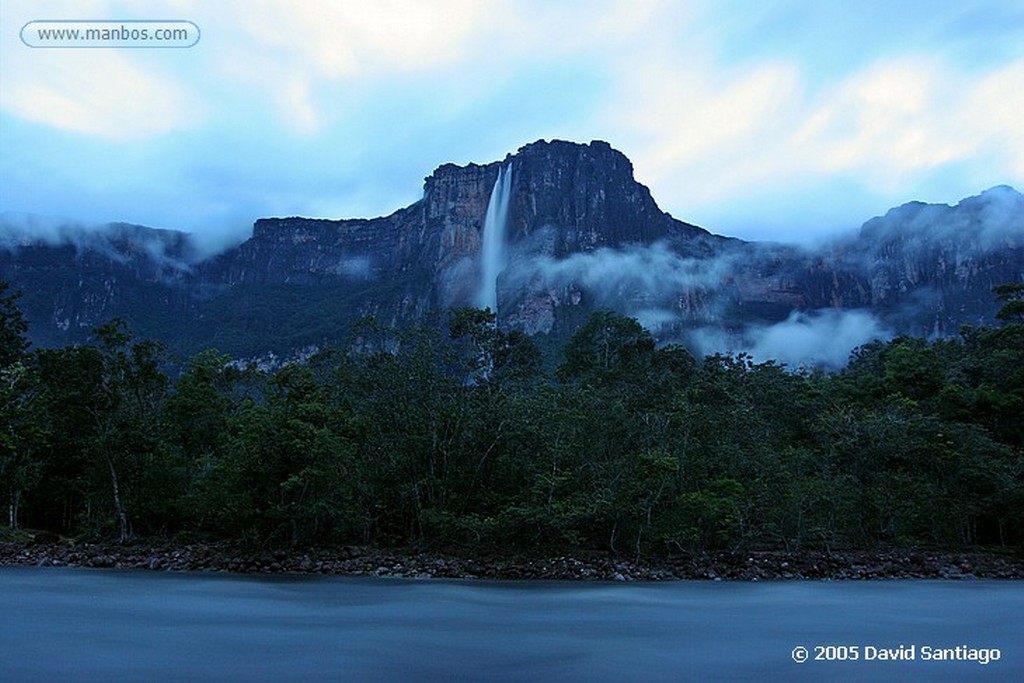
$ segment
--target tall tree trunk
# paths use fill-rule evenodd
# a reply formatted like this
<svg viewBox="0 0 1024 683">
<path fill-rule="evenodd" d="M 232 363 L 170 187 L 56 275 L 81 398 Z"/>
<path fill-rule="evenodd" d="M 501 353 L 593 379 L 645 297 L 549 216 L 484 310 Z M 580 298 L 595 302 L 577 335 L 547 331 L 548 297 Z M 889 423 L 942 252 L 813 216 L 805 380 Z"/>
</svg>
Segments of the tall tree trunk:
<svg viewBox="0 0 1024 683">
<path fill-rule="evenodd" d="M 18 522 L 19 504 L 21 491 L 20 489 L 16 489 L 12 486 L 9 491 L 9 500 L 8 509 L 9 527 L 12 531 L 18 529 Z"/>
<path fill-rule="evenodd" d="M 113 498 L 119 526 L 119 543 L 124 543 L 128 537 L 128 526 L 127 519 L 120 496 L 118 478 L 112 457 L 107 454 L 106 458 L 108 465 L 111 479 Z"/>
</svg>

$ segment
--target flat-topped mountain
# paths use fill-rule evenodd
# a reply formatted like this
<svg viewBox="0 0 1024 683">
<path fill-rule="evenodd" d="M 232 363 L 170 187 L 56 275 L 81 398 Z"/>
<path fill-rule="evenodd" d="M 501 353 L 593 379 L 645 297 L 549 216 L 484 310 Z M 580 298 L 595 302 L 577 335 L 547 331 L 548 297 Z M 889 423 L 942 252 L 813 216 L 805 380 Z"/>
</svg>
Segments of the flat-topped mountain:
<svg viewBox="0 0 1024 683">
<path fill-rule="evenodd" d="M 214 256 L 205 256 L 186 233 L 117 224 L 88 231 L 58 225 L 40 233 L 7 216 L 0 226 L 0 275 L 24 292 L 22 304 L 34 343 L 44 346 L 83 342 L 94 327 L 117 315 L 128 320 L 140 336 L 158 338 L 183 355 L 210 347 L 244 357 L 339 342 L 356 319 L 371 315 L 390 325 L 412 323 L 440 309 L 494 303 L 501 325 L 536 334 L 569 335 L 596 308 L 611 308 L 638 318 L 663 341 L 681 341 L 702 350 L 716 344 L 736 349 L 754 343 L 774 325 L 807 325 L 855 312 L 872 320 L 872 332 L 949 335 L 964 323 L 988 322 L 997 307 L 990 290 L 998 283 L 1024 280 L 1024 198 L 1010 187 L 996 187 L 952 206 L 909 203 L 865 223 L 859 234 L 816 250 L 749 242 L 721 236 L 668 215 L 634 177 L 631 161 L 605 142 L 538 141 L 487 165 L 441 165 L 425 180 L 422 199 L 387 216 L 367 219 L 262 218 L 256 221 L 251 238 Z"/>
</svg>

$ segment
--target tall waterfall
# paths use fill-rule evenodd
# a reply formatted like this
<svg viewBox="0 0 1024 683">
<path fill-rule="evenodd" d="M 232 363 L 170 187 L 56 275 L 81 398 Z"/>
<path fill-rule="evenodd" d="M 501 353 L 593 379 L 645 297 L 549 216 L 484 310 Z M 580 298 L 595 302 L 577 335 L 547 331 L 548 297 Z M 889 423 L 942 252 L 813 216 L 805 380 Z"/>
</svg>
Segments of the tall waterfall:
<svg viewBox="0 0 1024 683">
<path fill-rule="evenodd" d="M 507 168 L 501 167 L 490 196 L 483 229 L 481 256 L 481 279 L 478 302 L 479 308 L 489 308 L 492 312 L 497 313 L 497 279 L 505 264 L 505 235 L 507 226 L 512 183 L 512 169 L 511 164 Z"/>
</svg>

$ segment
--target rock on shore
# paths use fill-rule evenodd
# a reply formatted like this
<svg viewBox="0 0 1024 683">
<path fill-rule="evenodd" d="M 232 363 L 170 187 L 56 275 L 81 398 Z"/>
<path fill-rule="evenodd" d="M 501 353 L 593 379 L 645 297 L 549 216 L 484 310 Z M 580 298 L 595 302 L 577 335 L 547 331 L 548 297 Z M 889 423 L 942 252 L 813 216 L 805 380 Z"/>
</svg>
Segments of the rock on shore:
<svg viewBox="0 0 1024 683">
<path fill-rule="evenodd" d="M 416 578 L 457 578 L 642 581 L 690 579 L 723 580 L 833 579 L 846 580 L 918 578 L 968 579 L 973 578 L 1024 579 L 1024 558 L 984 553 L 943 553 L 900 551 L 872 552 L 756 552 L 740 554 L 705 554 L 639 563 L 605 555 L 581 557 L 560 556 L 515 560 L 461 557 L 442 554 L 395 550 L 391 551 L 350 546 L 328 550 L 252 552 L 228 542 L 176 546 L 144 544 L 120 545 L 66 541 L 53 543 L 0 543 L 0 565 L 109 568 L 184 571 L 384 576 Z"/>
</svg>

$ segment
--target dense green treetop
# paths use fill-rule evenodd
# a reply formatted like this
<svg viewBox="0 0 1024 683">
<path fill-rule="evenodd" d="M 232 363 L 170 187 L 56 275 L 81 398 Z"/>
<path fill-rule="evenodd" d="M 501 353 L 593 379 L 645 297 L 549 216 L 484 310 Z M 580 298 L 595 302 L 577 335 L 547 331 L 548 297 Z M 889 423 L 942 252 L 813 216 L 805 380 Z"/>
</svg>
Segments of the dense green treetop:
<svg viewBox="0 0 1024 683">
<path fill-rule="evenodd" d="M 1011 285 L 996 291 L 1007 303 L 997 326 L 964 327 L 959 339 L 897 338 L 861 346 L 840 373 L 794 369 L 742 355 L 718 354 L 698 359 L 681 346 L 658 346 L 637 321 L 614 313 L 594 313 L 553 360 L 545 358 L 532 338 L 499 328 L 491 312 L 465 308 L 413 328 L 394 329 L 369 318 L 352 328 L 351 342 L 273 371 L 244 368 L 213 349 L 191 357 L 173 380 L 167 375 L 168 361 L 160 346 L 134 337 L 126 322 L 116 320 L 95 330 L 93 344 L 29 353 L 15 297 L 0 291 L 0 445 L 0 490 L 11 525 L 99 537 L 241 538 L 255 547 L 295 547 L 339 543 L 420 546 L 483 553 L 608 551 L 631 556 L 713 550 L 879 547 L 892 545 L 946 548 L 1024 545 L 1024 325 L 1015 311 L 1023 290 Z"/>
</svg>

